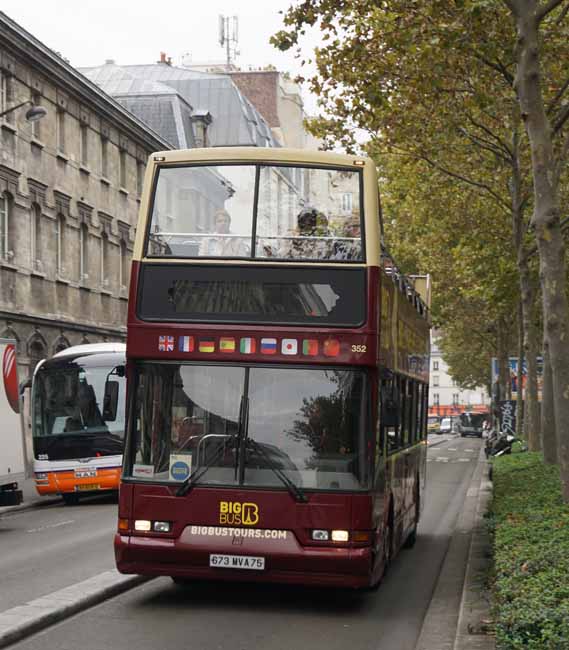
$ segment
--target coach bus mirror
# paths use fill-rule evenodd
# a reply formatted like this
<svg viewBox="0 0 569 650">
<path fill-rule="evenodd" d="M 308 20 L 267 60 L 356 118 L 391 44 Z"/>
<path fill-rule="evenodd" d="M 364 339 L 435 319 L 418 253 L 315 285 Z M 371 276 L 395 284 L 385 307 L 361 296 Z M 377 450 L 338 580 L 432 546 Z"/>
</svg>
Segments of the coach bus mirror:
<svg viewBox="0 0 569 650">
<path fill-rule="evenodd" d="M 105 387 L 103 405 L 103 419 L 107 422 L 116 420 L 117 412 L 119 388 L 119 382 L 110 379 L 105 382 Z"/>
</svg>

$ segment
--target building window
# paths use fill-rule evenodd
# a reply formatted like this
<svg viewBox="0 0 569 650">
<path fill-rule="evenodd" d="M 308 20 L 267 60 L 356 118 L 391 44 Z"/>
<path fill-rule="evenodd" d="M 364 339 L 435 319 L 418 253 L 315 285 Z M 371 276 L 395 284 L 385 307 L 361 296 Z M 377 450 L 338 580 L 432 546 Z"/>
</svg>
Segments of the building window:
<svg viewBox="0 0 569 650">
<path fill-rule="evenodd" d="M 13 256 L 13 251 L 10 250 L 10 232 L 11 210 L 11 197 L 5 191 L 0 197 L 0 258 L 9 261 Z"/>
<path fill-rule="evenodd" d="M 353 196 L 352 192 L 342 193 L 341 202 L 341 208 L 343 212 L 351 213 L 353 205 Z"/>
<path fill-rule="evenodd" d="M 125 150 L 121 149 L 119 152 L 119 187 L 126 188 L 127 184 L 126 175 L 126 160 L 127 154 Z"/>
<path fill-rule="evenodd" d="M 439 406 L 440 400 L 439 395 L 438 393 L 434 393 L 433 396 L 433 403 L 435 406 Z"/>
<path fill-rule="evenodd" d="M 32 204 L 30 219 L 30 247 L 31 267 L 33 271 L 43 271 L 43 266 L 41 258 L 41 252 L 42 248 L 41 243 L 41 207 L 37 204 Z"/>
<path fill-rule="evenodd" d="M 433 371 L 438 371 L 439 369 L 439 362 L 437 361 L 433 361 Z"/>
<path fill-rule="evenodd" d="M 58 151 L 62 153 L 66 151 L 65 144 L 65 112 L 62 110 L 57 110 L 57 124 L 56 128 L 57 134 L 57 147 Z"/>
<path fill-rule="evenodd" d="M 63 262 L 63 259 L 65 247 L 65 218 L 62 214 L 58 214 L 56 222 L 56 254 L 57 276 L 60 277 L 65 277 L 65 270 Z"/>
<path fill-rule="evenodd" d="M 88 157 L 88 138 L 89 132 L 87 124 L 81 124 L 80 129 L 80 157 L 81 165 L 88 167 L 89 158 Z"/>
<path fill-rule="evenodd" d="M 119 274 L 120 290 L 126 290 L 129 277 L 129 259 L 127 247 L 125 240 L 121 240 L 120 245 L 120 259 Z"/>
<path fill-rule="evenodd" d="M 139 196 L 142 194 L 144 174 L 145 170 L 145 166 L 142 162 L 137 162 L 137 195 Z"/>
<path fill-rule="evenodd" d="M 33 138 L 37 140 L 41 140 L 41 124 L 42 120 L 37 120 L 31 123 L 31 133 Z M 32 93 L 31 99 L 34 105 L 39 106 L 41 105 L 41 95 L 38 93 Z"/>
<path fill-rule="evenodd" d="M 434 387 L 438 387 L 439 385 L 439 376 L 437 375 L 433 375 L 432 380 L 433 378 L 433 385 Z"/>
<path fill-rule="evenodd" d="M 11 75 L 1 70 L 0 75 L 0 112 L 10 108 L 14 100 L 13 79 Z M 14 112 L 12 111 L 2 118 L 7 122 L 12 123 L 14 119 Z"/>
<path fill-rule="evenodd" d="M 82 224 L 79 231 L 80 239 L 79 262 L 80 260 L 80 282 L 83 283 L 88 280 L 88 228 L 86 224 Z"/>
<path fill-rule="evenodd" d="M 452 396 L 452 400 L 453 406 L 458 406 L 459 402 L 459 394 L 454 393 Z"/>
<path fill-rule="evenodd" d="M 108 139 L 103 137 L 101 139 L 101 174 L 103 178 L 108 178 Z"/>
<path fill-rule="evenodd" d="M 101 237 L 101 267 L 100 272 L 101 284 L 103 288 L 108 288 L 109 284 L 109 278 L 107 274 L 108 260 L 109 259 L 108 252 L 109 243 L 107 234 L 103 233 Z"/>
</svg>

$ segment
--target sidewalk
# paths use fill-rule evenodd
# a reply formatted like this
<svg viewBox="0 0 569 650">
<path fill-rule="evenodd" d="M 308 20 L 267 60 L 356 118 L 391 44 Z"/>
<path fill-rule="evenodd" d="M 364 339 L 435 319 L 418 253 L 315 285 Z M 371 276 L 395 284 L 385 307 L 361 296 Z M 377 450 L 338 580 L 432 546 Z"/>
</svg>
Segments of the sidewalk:
<svg viewBox="0 0 569 650">
<path fill-rule="evenodd" d="M 491 632 L 490 602 L 485 587 L 486 575 L 491 565 L 490 542 L 483 518 L 491 498 L 492 486 L 488 478 L 489 465 L 481 448 L 479 459 L 466 496 L 462 512 L 459 516 L 441 570 L 440 576 L 424 620 L 422 629 L 415 650 L 495 650 L 495 639 Z M 457 612 L 454 606 L 458 600 L 460 604 Z"/>
</svg>

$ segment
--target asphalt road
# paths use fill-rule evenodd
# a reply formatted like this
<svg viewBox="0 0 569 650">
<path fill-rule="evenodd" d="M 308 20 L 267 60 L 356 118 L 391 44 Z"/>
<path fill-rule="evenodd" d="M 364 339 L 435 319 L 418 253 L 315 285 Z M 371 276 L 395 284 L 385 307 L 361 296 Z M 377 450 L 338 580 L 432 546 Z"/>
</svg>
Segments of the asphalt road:
<svg viewBox="0 0 569 650">
<path fill-rule="evenodd" d="M 428 451 L 428 483 L 425 508 L 415 549 L 400 552 L 379 590 L 361 594 L 337 590 L 243 584 L 197 583 L 187 587 L 175 586 L 168 578 L 158 578 L 12 646 L 20 650 L 42 650 L 46 648 L 96 650 L 133 647 L 138 649 L 271 650 L 302 648 L 314 650 L 413 650 L 459 513 L 462 507 L 481 445 L 480 440 L 445 437 Z M 111 504 L 83 508 L 89 515 L 83 520 L 82 505 L 77 509 L 63 509 L 62 516 L 71 519 L 76 512 L 87 529 L 75 539 L 78 549 L 71 543 L 73 527 L 64 533 L 66 524 L 61 524 L 59 534 L 66 538 L 63 556 L 57 562 L 66 573 L 76 571 L 76 582 L 82 578 L 85 567 L 64 568 L 70 562 L 68 553 L 75 553 L 73 564 L 91 563 L 91 554 L 101 563 L 110 551 L 111 534 L 103 530 L 114 508 Z M 41 547 L 35 547 L 33 564 L 40 566 L 46 562 Z M 58 558 L 55 541 L 49 557 Z M 93 541 L 104 550 L 91 551 Z M 98 528 L 102 537 L 90 539 Z M 449 602 L 448 606 L 458 608 L 459 602 Z M 100 521 L 94 527 L 91 519 Z"/>
<path fill-rule="evenodd" d="M 115 567 L 112 540 L 117 524 L 117 498 L 110 496 L 87 498 L 74 508 L 60 503 L 7 514 L 0 518 L 0 612 L 48 594 Z"/>
</svg>

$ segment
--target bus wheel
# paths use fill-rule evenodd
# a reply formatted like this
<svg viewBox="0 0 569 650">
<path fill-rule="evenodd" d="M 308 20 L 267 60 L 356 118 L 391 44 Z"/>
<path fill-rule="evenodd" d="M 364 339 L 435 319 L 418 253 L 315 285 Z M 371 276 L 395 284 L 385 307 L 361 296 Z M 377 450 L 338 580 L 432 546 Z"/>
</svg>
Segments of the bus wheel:
<svg viewBox="0 0 569 650">
<path fill-rule="evenodd" d="M 62 493 L 62 497 L 65 504 L 70 506 L 73 505 L 77 505 L 79 502 L 79 495 L 76 493 Z"/>
<path fill-rule="evenodd" d="M 411 549 L 415 545 L 417 538 L 417 528 L 419 519 L 420 511 L 420 507 L 419 494 L 417 493 L 415 501 L 415 508 L 414 527 L 410 533 L 407 537 L 403 545 L 403 549 Z"/>
</svg>

